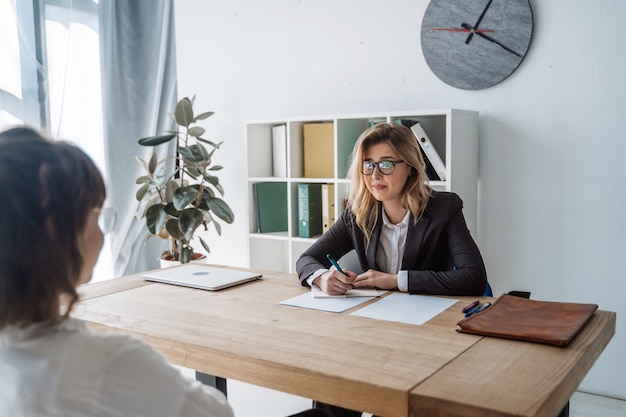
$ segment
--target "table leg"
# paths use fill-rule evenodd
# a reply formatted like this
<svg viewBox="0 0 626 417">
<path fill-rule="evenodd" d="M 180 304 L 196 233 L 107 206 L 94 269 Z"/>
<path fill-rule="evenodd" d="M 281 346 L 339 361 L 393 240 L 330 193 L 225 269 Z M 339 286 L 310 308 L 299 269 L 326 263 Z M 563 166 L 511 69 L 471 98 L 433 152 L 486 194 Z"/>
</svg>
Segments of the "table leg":
<svg viewBox="0 0 626 417">
<path fill-rule="evenodd" d="M 224 378 L 211 375 L 196 371 L 196 379 L 206 385 L 211 386 L 220 390 L 223 394 L 227 396 L 227 380 Z"/>
<path fill-rule="evenodd" d="M 570 413 L 569 412 L 569 401 L 568 401 L 562 411 L 561 411 L 557 417 L 569 417 Z"/>
</svg>

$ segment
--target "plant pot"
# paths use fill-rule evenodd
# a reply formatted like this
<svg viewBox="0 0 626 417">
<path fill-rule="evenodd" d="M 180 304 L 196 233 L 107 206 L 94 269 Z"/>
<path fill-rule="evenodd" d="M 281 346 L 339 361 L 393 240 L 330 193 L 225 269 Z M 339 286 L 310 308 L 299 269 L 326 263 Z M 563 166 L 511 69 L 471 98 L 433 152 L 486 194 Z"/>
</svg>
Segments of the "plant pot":
<svg viewBox="0 0 626 417">
<path fill-rule="evenodd" d="M 175 260 L 171 259 L 173 255 L 169 254 L 165 254 L 160 259 L 160 264 L 161 268 L 166 268 L 168 267 L 180 265 L 180 261 Z M 193 253 L 190 263 L 206 263 L 206 256 L 201 253 Z"/>
</svg>

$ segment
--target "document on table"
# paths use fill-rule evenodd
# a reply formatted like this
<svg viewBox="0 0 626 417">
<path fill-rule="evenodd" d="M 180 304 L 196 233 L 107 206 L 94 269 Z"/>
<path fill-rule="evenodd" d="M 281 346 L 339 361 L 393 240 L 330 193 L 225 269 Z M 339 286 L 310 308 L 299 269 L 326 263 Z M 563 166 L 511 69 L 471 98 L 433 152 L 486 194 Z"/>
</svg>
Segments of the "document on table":
<svg viewBox="0 0 626 417">
<path fill-rule="evenodd" d="M 305 308 L 314 309 L 332 312 L 342 312 L 349 309 L 369 301 L 379 296 L 375 294 L 383 294 L 388 291 L 375 290 L 367 291 L 368 296 L 338 296 L 316 297 L 313 295 L 313 291 L 279 302 L 279 304 Z"/>
<path fill-rule="evenodd" d="M 405 293 L 392 293 L 386 297 L 382 298 L 367 306 L 352 313 L 351 315 L 376 319 L 420 325 L 424 323 L 445 310 L 457 302 L 457 299 L 453 299 L 430 296 L 412 295 Z"/>
<path fill-rule="evenodd" d="M 378 297 L 388 292 L 387 290 L 371 289 L 354 289 L 348 290 L 346 294 L 342 295 L 329 295 L 324 292 L 317 286 L 313 285 L 311 288 L 311 295 L 315 298 L 330 298 L 363 297 Z"/>
</svg>

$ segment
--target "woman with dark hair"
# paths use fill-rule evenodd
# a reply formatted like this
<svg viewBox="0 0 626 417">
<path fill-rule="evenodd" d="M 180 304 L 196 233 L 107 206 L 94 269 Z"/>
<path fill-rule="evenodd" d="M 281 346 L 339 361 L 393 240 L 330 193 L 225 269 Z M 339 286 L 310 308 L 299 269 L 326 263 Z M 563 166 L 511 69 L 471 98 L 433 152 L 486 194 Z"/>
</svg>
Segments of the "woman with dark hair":
<svg viewBox="0 0 626 417">
<path fill-rule="evenodd" d="M 130 335 L 90 333 L 82 321 L 70 317 L 72 307 L 78 299 L 77 286 L 89 281 L 104 239 L 98 223 L 106 193 L 102 177 L 90 158 L 77 147 L 65 142 L 47 140 L 30 128 L 16 128 L 0 134 L 0 237 L 2 241 L 0 258 L 0 416 L 183 416 L 232 417 L 233 413 L 224 395 L 215 389 L 187 379 L 150 346 Z"/>
<path fill-rule="evenodd" d="M 362 133 L 355 145 L 349 170 L 350 187 L 347 207 L 334 225 L 300 256 L 296 264 L 297 273 L 303 286 L 316 285 L 328 294 L 344 294 L 351 288 L 371 287 L 420 294 L 455 295 L 483 295 L 487 284 L 486 270 L 479 250 L 468 230 L 463 216 L 461 199 L 454 193 L 433 191 L 428 184 L 425 168 L 417 140 L 409 128 L 396 123 L 378 123 Z M 358 274 L 345 268 L 343 273 L 331 268 L 327 253 L 337 259 L 354 249 L 363 272 Z M 317 403 L 318 407 L 328 410 L 331 416 L 360 416 L 362 413 Z"/>
</svg>

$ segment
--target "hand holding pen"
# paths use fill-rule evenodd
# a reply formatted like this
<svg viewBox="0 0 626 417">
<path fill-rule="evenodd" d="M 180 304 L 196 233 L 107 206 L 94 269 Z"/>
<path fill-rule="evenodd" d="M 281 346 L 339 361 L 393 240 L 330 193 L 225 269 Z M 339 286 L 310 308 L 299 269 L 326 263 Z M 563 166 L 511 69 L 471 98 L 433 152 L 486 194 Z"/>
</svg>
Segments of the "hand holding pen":
<svg viewBox="0 0 626 417">
<path fill-rule="evenodd" d="M 353 282 L 356 277 L 355 273 L 351 271 L 342 269 L 334 258 L 328 253 L 327 257 L 330 262 L 337 270 L 330 270 L 319 276 L 314 282 L 326 293 L 332 295 L 340 295 L 344 294 L 351 289 L 354 288 Z"/>
</svg>

